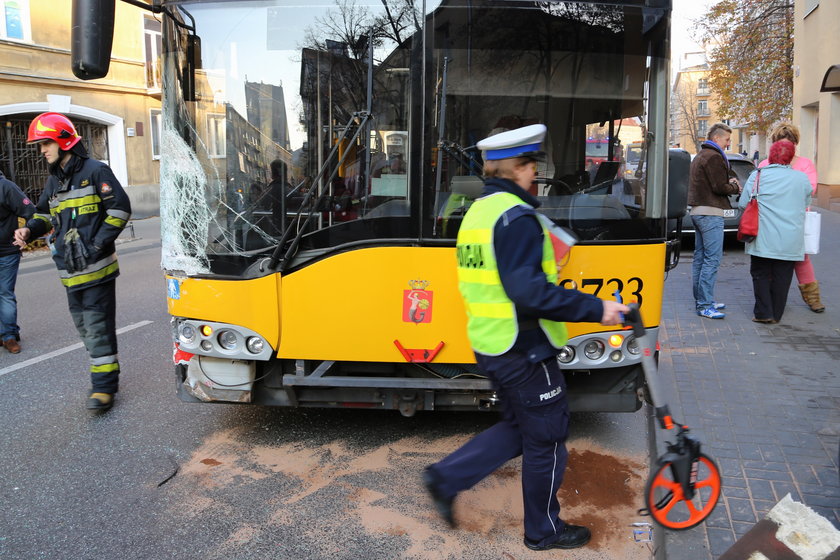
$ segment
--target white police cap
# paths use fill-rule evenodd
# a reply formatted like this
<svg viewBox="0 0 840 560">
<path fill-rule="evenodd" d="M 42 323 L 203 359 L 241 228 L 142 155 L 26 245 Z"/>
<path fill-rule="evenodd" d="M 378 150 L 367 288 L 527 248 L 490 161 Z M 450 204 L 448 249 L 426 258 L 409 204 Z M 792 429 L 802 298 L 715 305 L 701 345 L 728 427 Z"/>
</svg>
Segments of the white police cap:
<svg viewBox="0 0 840 560">
<path fill-rule="evenodd" d="M 485 160 L 497 160 L 518 157 L 526 157 L 537 160 L 542 160 L 545 156 L 544 152 L 540 151 L 541 144 L 545 136 L 547 129 L 544 124 L 534 124 L 493 135 L 478 142 L 476 146 L 485 152 Z"/>
</svg>

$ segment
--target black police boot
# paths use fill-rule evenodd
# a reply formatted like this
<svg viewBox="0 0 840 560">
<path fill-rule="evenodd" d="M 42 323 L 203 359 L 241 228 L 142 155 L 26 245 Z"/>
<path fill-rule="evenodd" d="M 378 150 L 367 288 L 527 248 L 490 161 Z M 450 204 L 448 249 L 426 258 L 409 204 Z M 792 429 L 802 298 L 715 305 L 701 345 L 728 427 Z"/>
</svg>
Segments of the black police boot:
<svg viewBox="0 0 840 560">
<path fill-rule="evenodd" d="M 540 551 L 558 548 L 563 549 L 570 549 L 580 547 L 588 543 L 591 537 L 591 532 L 587 527 L 566 524 L 562 533 L 561 532 L 558 539 L 548 544 L 541 546 L 526 538 L 524 539 L 524 543 L 530 550 Z"/>
<path fill-rule="evenodd" d="M 109 410 L 113 406 L 114 400 L 114 395 L 108 393 L 94 392 L 89 395 L 86 406 L 87 409 L 102 412 Z"/>
<path fill-rule="evenodd" d="M 453 528 L 457 527 L 454 519 L 452 505 L 455 497 L 446 497 L 438 490 L 438 476 L 428 466 L 424 471 L 422 476 L 424 484 L 429 493 L 438 512 L 449 524 Z"/>
</svg>

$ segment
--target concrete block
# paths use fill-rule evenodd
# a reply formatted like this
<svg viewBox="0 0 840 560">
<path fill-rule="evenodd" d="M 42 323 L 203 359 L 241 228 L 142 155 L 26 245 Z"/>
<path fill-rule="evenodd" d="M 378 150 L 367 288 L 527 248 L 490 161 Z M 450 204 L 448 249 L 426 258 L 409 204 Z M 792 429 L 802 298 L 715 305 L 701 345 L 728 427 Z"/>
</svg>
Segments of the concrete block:
<svg viewBox="0 0 840 560">
<path fill-rule="evenodd" d="M 765 518 L 761 520 L 720 557 L 719 560 L 826 560 L 837 557 L 840 552 L 840 531 L 834 528 L 830 522 L 803 504 L 793 500 L 787 495 L 770 510 Z"/>
</svg>

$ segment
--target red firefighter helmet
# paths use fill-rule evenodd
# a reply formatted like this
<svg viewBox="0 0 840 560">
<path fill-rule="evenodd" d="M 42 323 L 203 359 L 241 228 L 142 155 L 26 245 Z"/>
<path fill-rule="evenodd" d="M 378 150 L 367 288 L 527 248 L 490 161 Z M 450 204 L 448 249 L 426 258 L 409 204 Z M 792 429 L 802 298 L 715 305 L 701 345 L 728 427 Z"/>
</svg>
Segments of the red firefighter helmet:
<svg viewBox="0 0 840 560">
<path fill-rule="evenodd" d="M 58 143 L 60 149 L 66 151 L 70 150 L 81 138 L 71 121 L 65 116 L 61 114 L 53 112 L 47 112 L 39 115 L 31 122 L 28 131 L 27 142 L 31 143 L 40 142 L 46 140 L 52 140 Z"/>
</svg>

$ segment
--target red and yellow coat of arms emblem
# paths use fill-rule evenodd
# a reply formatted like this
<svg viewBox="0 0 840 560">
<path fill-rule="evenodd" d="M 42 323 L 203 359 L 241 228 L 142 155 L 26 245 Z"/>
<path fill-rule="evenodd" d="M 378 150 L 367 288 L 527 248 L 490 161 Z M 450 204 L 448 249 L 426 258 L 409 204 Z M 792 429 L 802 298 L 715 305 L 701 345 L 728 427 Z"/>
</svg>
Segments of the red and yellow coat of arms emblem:
<svg viewBox="0 0 840 560">
<path fill-rule="evenodd" d="M 426 289 L 430 282 L 423 280 L 413 280 L 409 282 L 410 290 L 404 290 L 403 307 L 403 321 L 417 324 L 422 323 L 430 323 L 432 318 L 433 292 Z"/>
</svg>

